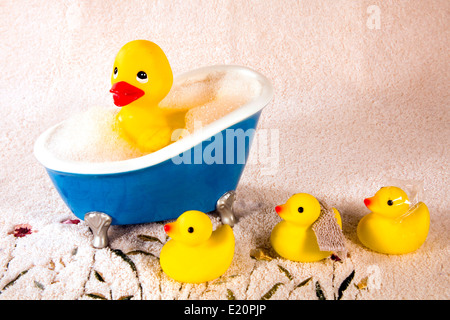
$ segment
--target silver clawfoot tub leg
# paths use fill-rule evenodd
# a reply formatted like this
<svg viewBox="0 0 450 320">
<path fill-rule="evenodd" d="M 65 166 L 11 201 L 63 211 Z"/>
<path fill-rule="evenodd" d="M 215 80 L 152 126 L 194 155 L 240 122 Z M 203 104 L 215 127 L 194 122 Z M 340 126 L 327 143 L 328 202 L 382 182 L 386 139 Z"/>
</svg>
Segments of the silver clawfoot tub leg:
<svg viewBox="0 0 450 320">
<path fill-rule="evenodd" d="M 236 218 L 233 211 L 233 206 L 236 196 L 236 194 L 234 190 L 232 190 L 227 192 L 217 201 L 216 206 L 216 211 L 220 214 L 221 220 L 224 224 L 227 224 L 233 227 L 236 221 Z"/>
<path fill-rule="evenodd" d="M 93 246 L 96 248 L 105 248 L 108 244 L 108 239 L 107 232 L 111 224 L 112 218 L 106 214 L 101 212 L 97 212 L 93 211 L 94 212 L 89 212 L 84 216 L 84 220 L 88 225 L 93 233 L 94 236 L 93 241 Z"/>
</svg>

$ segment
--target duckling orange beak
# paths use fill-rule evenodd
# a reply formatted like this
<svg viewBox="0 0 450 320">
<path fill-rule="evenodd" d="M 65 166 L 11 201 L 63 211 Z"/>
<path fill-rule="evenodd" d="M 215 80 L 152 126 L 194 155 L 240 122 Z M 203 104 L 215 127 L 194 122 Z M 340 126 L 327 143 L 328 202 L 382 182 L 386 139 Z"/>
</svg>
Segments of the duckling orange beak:
<svg viewBox="0 0 450 320">
<path fill-rule="evenodd" d="M 275 207 L 275 211 L 276 211 L 279 216 L 283 210 L 283 206 L 281 205 L 279 205 Z"/>
<path fill-rule="evenodd" d="M 119 81 L 121 82 L 114 83 L 109 92 L 113 93 L 114 104 L 119 107 L 125 106 L 138 99 L 146 93 L 144 91 L 124 81 Z"/>
<path fill-rule="evenodd" d="M 164 231 L 167 233 L 169 233 L 172 228 L 170 223 L 165 225 L 164 226 Z"/>
</svg>

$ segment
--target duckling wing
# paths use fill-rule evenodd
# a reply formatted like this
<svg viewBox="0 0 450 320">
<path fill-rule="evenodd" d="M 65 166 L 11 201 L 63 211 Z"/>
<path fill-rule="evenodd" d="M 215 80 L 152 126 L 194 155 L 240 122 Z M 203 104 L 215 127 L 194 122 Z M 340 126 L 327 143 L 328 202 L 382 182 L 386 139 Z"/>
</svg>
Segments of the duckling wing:
<svg viewBox="0 0 450 320">
<path fill-rule="evenodd" d="M 228 253 L 234 254 L 235 241 L 234 234 L 232 228 L 228 225 L 222 225 L 215 230 L 212 234 L 209 240 L 209 247 L 214 249 L 218 251 L 224 251 L 224 254 L 230 254 Z"/>
<path fill-rule="evenodd" d="M 170 127 L 166 126 L 158 126 L 154 127 L 150 127 L 139 135 L 136 140 L 137 146 L 144 152 L 154 152 L 166 146 L 171 143 L 172 131 Z"/>
<path fill-rule="evenodd" d="M 335 214 L 334 216 L 340 228 L 342 229 L 342 221 L 341 216 L 339 212 L 336 208 L 332 208 L 332 210 L 333 210 Z"/>
<path fill-rule="evenodd" d="M 400 217 L 400 221 L 402 225 L 406 228 L 410 228 L 416 230 L 423 229 L 424 232 L 428 233 L 429 226 L 430 222 L 430 216 L 428 208 L 423 202 L 419 202 L 410 208 L 404 215 Z"/>
</svg>

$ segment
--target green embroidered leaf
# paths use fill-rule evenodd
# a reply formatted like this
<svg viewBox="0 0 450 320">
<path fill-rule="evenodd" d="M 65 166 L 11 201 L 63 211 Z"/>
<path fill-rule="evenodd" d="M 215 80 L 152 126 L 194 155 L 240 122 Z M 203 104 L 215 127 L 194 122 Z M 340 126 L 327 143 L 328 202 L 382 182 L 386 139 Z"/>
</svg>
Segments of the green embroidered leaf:
<svg viewBox="0 0 450 320">
<path fill-rule="evenodd" d="M 28 272 L 28 270 L 25 270 L 18 274 L 18 276 L 8 283 L 3 287 L 2 291 L 6 289 L 10 286 L 14 284 L 19 278 Z"/>
<path fill-rule="evenodd" d="M 261 297 L 261 300 L 268 300 L 275 294 L 279 287 L 280 286 L 284 284 L 280 282 L 278 282 L 266 293 Z"/>
<path fill-rule="evenodd" d="M 302 287 L 309 283 L 311 281 L 312 277 L 310 277 L 306 279 L 300 283 L 294 288 L 297 288 Z"/>
<path fill-rule="evenodd" d="M 236 299 L 233 293 L 230 289 L 227 289 L 227 299 L 230 300 L 236 300 Z"/>
<path fill-rule="evenodd" d="M 95 270 L 94 269 L 94 274 L 96 279 L 101 282 L 105 282 L 105 281 L 101 275 L 100 273 Z"/>
<path fill-rule="evenodd" d="M 135 272 L 137 272 L 137 270 L 135 265 L 133 261 L 119 249 L 113 249 L 112 252 L 113 252 L 120 257 L 126 262 L 130 265 L 131 269 Z"/>
<path fill-rule="evenodd" d="M 350 273 L 349 277 L 348 275 L 341 284 L 338 290 L 338 298 L 336 299 L 340 300 L 342 298 L 343 294 L 343 293 L 348 287 L 353 279 L 355 274 L 355 270 L 354 270 Z"/>
<path fill-rule="evenodd" d="M 141 234 L 141 235 L 136 236 L 141 240 L 144 241 L 149 241 L 158 242 L 162 244 L 161 240 L 155 237 Z"/>
<path fill-rule="evenodd" d="M 38 288 L 42 290 L 46 289 L 45 288 L 40 282 L 36 281 L 34 281 L 34 285 Z"/>
<path fill-rule="evenodd" d="M 141 250 L 135 250 L 128 252 L 127 255 L 135 255 L 142 254 L 148 256 L 152 256 L 159 259 L 159 258 L 154 255 L 154 254 Z"/>
<path fill-rule="evenodd" d="M 317 281 L 316 280 L 315 286 L 316 296 L 317 296 L 319 300 L 326 300 L 326 298 L 322 289 L 319 282 Z"/>
<path fill-rule="evenodd" d="M 78 247 L 76 247 L 72 250 L 71 255 L 74 256 L 76 255 L 78 251 Z"/>
<path fill-rule="evenodd" d="M 100 294 L 96 293 L 89 293 L 91 294 L 86 294 L 86 296 L 90 297 L 90 298 L 102 300 L 106 300 L 108 299 L 104 296 Z"/>
<path fill-rule="evenodd" d="M 226 277 L 222 275 L 217 279 L 213 282 L 209 284 L 214 285 L 218 285 L 222 284 L 227 283 L 228 279 L 231 279 L 240 276 L 239 274 L 235 274 Z"/>
<path fill-rule="evenodd" d="M 127 295 L 129 296 L 123 296 L 118 299 L 119 300 L 130 300 L 135 296 L 131 295 Z"/>
<path fill-rule="evenodd" d="M 285 274 L 288 278 L 289 280 L 293 280 L 293 278 L 287 269 L 286 269 L 280 265 L 278 265 L 279 270 Z"/>
</svg>

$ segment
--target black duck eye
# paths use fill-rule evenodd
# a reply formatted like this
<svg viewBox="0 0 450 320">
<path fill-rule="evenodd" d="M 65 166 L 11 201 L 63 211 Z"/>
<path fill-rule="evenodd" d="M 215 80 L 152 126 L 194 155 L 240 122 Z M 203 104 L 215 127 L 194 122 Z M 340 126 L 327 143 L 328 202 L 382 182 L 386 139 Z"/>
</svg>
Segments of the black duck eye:
<svg viewBox="0 0 450 320">
<path fill-rule="evenodd" d="M 148 78 L 146 72 L 142 71 L 139 71 L 136 78 L 138 82 L 143 83 L 144 83 L 148 82 Z"/>
<path fill-rule="evenodd" d="M 113 72 L 113 76 L 115 80 L 116 79 L 118 75 L 118 69 L 119 68 L 115 67 Z"/>
<path fill-rule="evenodd" d="M 193 227 L 189 227 L 188 230 L 189 233 L 193 233 L 194 232 L 194 228 Z"/>
<path fill-rule="evenodd" d="M 299 207 L 298 210 L 299 213 L 303 213 L 304 212 L 304 208 L 303 207 Z"/>
<path fill-rule="evenodd" d="M 388 200 L 387 203 L 390 207 L 391 206 L 393 205 L 393 201 L 392 200 Z"/>
</svg>

